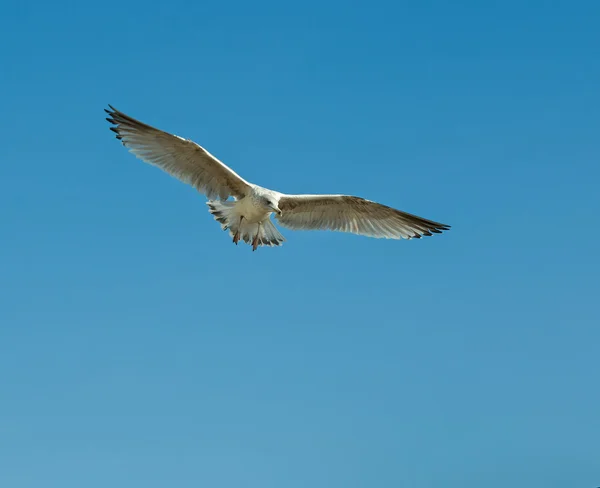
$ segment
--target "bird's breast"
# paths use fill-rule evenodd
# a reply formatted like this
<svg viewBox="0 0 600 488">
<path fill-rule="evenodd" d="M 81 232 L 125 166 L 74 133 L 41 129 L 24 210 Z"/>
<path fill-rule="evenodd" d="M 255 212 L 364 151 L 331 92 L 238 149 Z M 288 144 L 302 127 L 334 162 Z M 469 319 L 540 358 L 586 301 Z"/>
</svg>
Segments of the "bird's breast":
<svg viewBox="0 0 600 488">
<path fill-rule="evenodd" d="M 263 205 L 261 200 L 250 195 L 236 202 L 236 209 L 242 217 L 250 223 L 253 223 L 261 221 L 268 217 L 269 213 L 268 209 Z"/>
</svg>

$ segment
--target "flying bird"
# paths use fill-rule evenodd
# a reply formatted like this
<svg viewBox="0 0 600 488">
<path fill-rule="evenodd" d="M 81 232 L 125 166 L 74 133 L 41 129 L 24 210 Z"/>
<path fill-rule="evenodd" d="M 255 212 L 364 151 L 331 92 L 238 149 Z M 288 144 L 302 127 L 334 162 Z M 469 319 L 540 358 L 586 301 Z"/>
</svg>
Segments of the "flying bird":
<svg viewBox="0 0 600 488">
<path fill-rule="evenodd" d="M 110 129 L 128 150 L 144 162 L 154 165 L 195 188 L 207 196 L 209 211 L 220 224 L 223 230 L 228 230 L 236 245 L 240 240 L 252 245 L 253 252 L 260 246 L 280 246 L 285 240 L 269 217 L 274 214 L 278 222 L 283 226 L 293 230 L 329 230 L 347 232 L 377 238 L 404 239 L 418 238 L 447 230 L 450 226 L 423 218 L 359 197 L 347 195 L 290 195 L 258 186 L 245 180 L 201 146 L 190 140 L 156 129 L 129 116 L 109 105 L 107 121 L 112 125 Z"/>
</svg>

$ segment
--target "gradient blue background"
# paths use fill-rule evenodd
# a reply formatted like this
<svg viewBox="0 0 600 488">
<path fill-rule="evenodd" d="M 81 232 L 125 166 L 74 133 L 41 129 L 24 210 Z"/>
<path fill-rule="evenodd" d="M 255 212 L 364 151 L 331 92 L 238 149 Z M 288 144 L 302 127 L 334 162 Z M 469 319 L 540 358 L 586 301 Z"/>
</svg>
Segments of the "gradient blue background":
<svg viewBox="0 0 600 488">
<path fill-rule="evenodd" d="M 9 488 L 203 487 L 248 488 L 324 487 L 590 488 L 600 485 L 599 247 L 600 3 L 591 1 L 419 2 L 186 2 L 43 2 L 3 3 L 0 9 L 0 135 L 0 486 Z M 280 249 L 236 248 L 207 212 L 203 195 L 132 157 L 112 136 L 102 110 L 108 103 L 144 121 L 199 142 L 249 180 L 286 192 L 339 192 L 358 194 L 453 226 L 450 233 L 418 241 L 386 241 L 341 234 L 284 232 L 288 242 Z"/>
</svg>

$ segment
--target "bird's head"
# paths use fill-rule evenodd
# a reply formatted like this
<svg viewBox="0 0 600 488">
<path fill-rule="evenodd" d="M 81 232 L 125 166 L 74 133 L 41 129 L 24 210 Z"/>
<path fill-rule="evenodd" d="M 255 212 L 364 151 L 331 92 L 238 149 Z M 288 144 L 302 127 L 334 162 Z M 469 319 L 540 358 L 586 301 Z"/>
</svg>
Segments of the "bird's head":
<svg viewBox="0 0 600 488">
<path fill-rule="evenodd" d="M 271 198 L 267 198 L 266 197 L 265 202 L 268 208 L 272 211 L 276 213 L 280 216 L 282 215 L 282 211 L 280 210 L 276 201 Z"/>
</svg>

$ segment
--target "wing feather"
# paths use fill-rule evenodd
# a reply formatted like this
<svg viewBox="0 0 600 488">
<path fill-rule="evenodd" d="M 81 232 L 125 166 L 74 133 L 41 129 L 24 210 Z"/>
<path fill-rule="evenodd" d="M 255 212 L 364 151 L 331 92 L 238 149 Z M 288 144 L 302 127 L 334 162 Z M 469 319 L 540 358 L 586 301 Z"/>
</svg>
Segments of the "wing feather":
<svg viewBox="0 0 600 488">
<path fill-rule="evenodd" d="M 233 195 L 238 199 L 243 198 L 252 186 L 232 170 L 199 145 L 192 141 L 157 129 L 128 116 L 109 105 L 110 110 L 105 110 L 109 115 L 107 121 L 114 125 L 110 128 L 127 149 L 137 157 L 145 162 L 156 166 L 184 182 L 191 185 L 211 199 L 220 198 L 224 200 Z"/>
<path fill-rule="evenodd" d="M 418 238 L 451 229 L 449 225 L 425 219 L 381 204 L 358 197 L 346 195 L 281 195 L 278 205 L 283 214 L 276 218 L 284 226 L 294 230 L 333 230 L 380 238 L 403 239 Z"/>
</svg>

